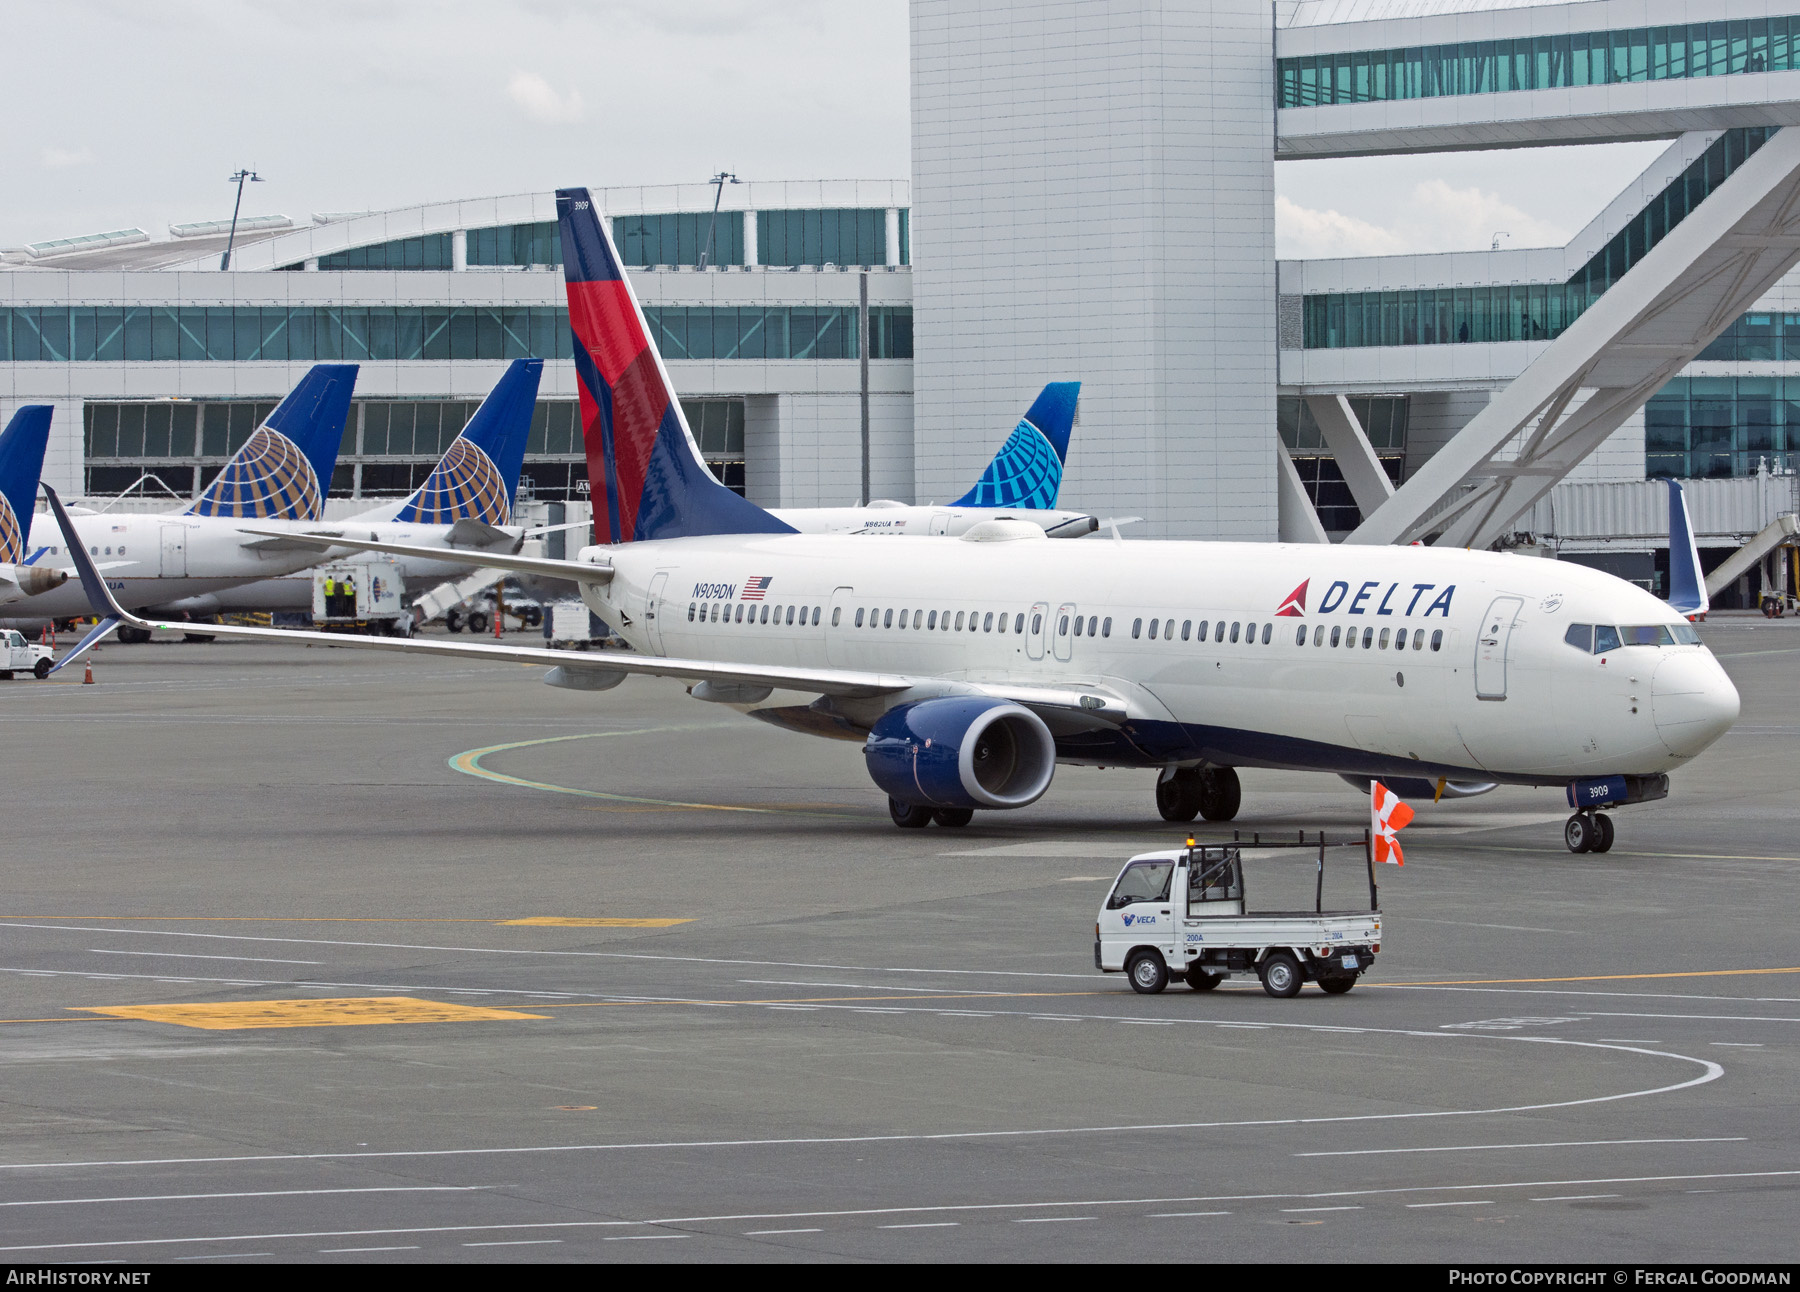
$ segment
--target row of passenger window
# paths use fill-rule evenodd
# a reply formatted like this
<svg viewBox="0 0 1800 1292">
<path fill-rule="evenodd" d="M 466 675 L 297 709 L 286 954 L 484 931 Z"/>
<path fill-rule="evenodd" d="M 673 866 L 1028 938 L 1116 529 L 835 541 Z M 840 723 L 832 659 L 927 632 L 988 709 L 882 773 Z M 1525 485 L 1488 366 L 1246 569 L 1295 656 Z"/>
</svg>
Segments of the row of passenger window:
<svg viewBox="0 0 1800 1292">
<path fill-rule="evenodd" d="M 1212 642 L 1219 643 L 1271 644 L 1274 626 L 1270 623 L 1243 622 L 1237 621 L 1200 621 L 1196 632 L 1193 620 L 1182 620 L 1179 627 L 1180 641 L 1207 642 L 1210 630 Z M 1364 627 L 1360 635 L 1361 649 L 1405 650 L 1408 645 L 1408 632 L 1404 629 Z M 1327 639 L 1327 625 L 1319 624 L 1312 629 L 1312 645 L 1320 648 L 1328 643 L 1332 647 L 1357 648 L 1359 637 L 1356 627 L 1330 626 Z M 1148 629 L 1149 639 L 1171 641 L 1177 638 L 1176 620 L 1151 618 Z M 1413 629 L 1410 646 L 1414 650 L 1424 650 L 1427 638 L 1425 629 Z M 1307 645 L 1308 627 L 1301 623 L 1296 627 L 1295 642 L 1298 647 Z M 1439 629 L 1430 633 L 1430 650 L 1440 651 L 1443 643 L 1443 631 Z M 1133 622 L 1132 638 L 1138 638 L 1145 622 L 1140 618 Z"/>
<path fill-rule="evenodd" d="M 1606 625 L 1572 624 L 1565 634 L 1565 642 L 1584 652 L 1599 655 L 1624 646 L 1646 646 L 1697 645 L 1701 642 L 1697 630 L 1689 623 L 1670 625 L 1642 625 L 1617 627 Z"/>
<path fill-rule="evenodd" d="M 820 623 L 823 608 L 818 606 L 775 605 L 738 602 L 734 603 L 724 602 L 689 602 L 688 622 L 732 622 L 739 623 L 816 626 Z"/>
<path fill-rule="evenodd" d="M 853 626 L 857 628 L 908 629 L 931 631 L 975 631 L 1024 634 L 1026 614 L 1021 613 L 943 610 L 859 608 L 854 613 Z M 1034 636 L 1042 630 L 1042 612 L 1033 612 L 1031 632 Z M 833 610 L 832 624 L 838 625 L 843 607 Z M 1062 632 L 1068 632 L 1068 618 L 1064 616 Z M 1110 634 L 1111 619 L 1106 619 L 1106 631 Z"/>
</svg>

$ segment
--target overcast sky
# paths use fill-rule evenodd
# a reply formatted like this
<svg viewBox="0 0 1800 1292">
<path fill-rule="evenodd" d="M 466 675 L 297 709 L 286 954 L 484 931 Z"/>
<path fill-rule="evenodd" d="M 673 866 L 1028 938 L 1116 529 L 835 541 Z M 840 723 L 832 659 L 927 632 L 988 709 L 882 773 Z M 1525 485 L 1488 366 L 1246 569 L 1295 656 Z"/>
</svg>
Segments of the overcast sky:
<svg viewBox="0 0 1800 1292">
<path fill-rule="evenodd" d="M 906 0 L 200 0 L 0 0 L 8 110 L 0 140 L 0 246 L 137 225 L 160 238 L 168 223 L 230 216 L 229 172 L 246 165 L 268 179 L 246 192 L 246 214 L 361 210 L 567 186 L 695 182 L 722 168 L 748 179 L 893 178 L 909 174 Z M 1278 165 L 1278 254 L 1335 255 L 1486 247 L 1500 230 L 1506 246 L 1560 245 L 1598 211 L 1663 145 L 1632 145 Z"/>
</svg>

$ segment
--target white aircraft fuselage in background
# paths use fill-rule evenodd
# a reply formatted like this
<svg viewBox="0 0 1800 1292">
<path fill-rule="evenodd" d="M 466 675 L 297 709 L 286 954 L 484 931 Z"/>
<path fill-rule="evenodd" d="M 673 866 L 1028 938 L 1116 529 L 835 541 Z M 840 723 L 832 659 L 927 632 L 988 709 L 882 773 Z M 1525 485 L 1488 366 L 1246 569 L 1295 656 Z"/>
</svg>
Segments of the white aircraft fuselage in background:
<svg viewBox="0 0 1800 1292">
<path fill-rule="evenodd" d="M 770 509 L 770 514 L 802 534 L 854 534 L 888 536 L 960 536 L 978 523 L 998 519 L 1017 520 L 1036 525 L 1051 537 L 1080 537 L 1096 531 L 1100 522 L 1085 512 L 1026 508 L 984 508 L 949 505 L 915 505 L 879 500 L 860 507 Z"/>
<path fill-rule="evenodd" d="M 731 663 L 750 678 L 757 665 L 843 670 L 911 681 L 904 695 L 834 696 L 822 704 L 851 727 L 865 728 L 895 704 L 939 694 L 1017 694 L 1051 725 L 1060 762 L 1152 766 L 1190 762 L 1413 776 L 1471 776 L 1512 783 L 1557 784 L 1585 776 L 1664 773 L 1686 763 L 1724 733 L 1739 712 L 1738 692 L 1703 645 L 1624 646 L 1598 656 L 1564 641 L 1571 624 L 1689 626 L 1649 592 L 1583 567 L 1516 556 L 1458 551 L 1222 543 L 932 539 L 892 546 L 807 536 L 734 536 L 653 541 L 584 550 L 583 559 L 610 562 L 611 582 L 583 585 L 588 604 L 642 653 Z M 1030 687 L 1087 693 L 1105 707 L 1095 714 L 1031 705 Z M 1484 619 L 1498 602 L 1517 619 L 1497 645 L 1484 645 Z M 1308 588 L 1303 615 L 1277 615 L 1303 582 Z M 816 731 L 820 724 L 762 710 L 770 720 Z M 766 580 L 760 601 L 742 600 L 750 579 Z M 788 606 L 807 606 L 806 626 L 788 623 Z M 1183 635 L 1207 623 L 1207 641 Z"/>
</svg>

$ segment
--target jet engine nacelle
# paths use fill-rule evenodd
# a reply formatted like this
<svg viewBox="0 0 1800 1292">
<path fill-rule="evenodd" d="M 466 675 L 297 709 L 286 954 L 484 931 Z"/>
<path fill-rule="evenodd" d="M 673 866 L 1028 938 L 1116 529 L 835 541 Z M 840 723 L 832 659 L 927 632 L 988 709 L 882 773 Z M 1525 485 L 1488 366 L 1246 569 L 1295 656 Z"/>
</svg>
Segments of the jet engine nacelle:
<svg viewBox="0 0 1800 1292">
<path fill-rule="evenodd" d="M 1372 780 L 1378 779 L 1389 790 L 1403 799 L 1420 802 L 1468 798 L 1488 793 L 1497 788 L 1497 783 L 1473 781 L 1445 781 L 1440 794 L 1437 780 L 1422 778 L 1398 777 L 1384 777 L 1374 778 L 1349 774 L 1340 774 L 1342 779 L 1362 792 L 1369 793 Z"/>
<path fill-rule="evenodd" d="M 0 565 L 0 601 L 9 601 L 39 595 L 59 587 L 66 582 L 69 576 L 66 570 L 34 565 Z"/>
<path fill-rule="evenodd" d="M 942 697 L 903 705 L 887 712 L 874 724 L 865 744 L 866 765 L 877 786 L 899 802 L 931 807 L 1007 809 L 1030 805 L 1049 788 L 1055 765 L 1055 743 L 1044 721 L 1029 710 L 1014 703 L 978 697 Z"/>
</svg>

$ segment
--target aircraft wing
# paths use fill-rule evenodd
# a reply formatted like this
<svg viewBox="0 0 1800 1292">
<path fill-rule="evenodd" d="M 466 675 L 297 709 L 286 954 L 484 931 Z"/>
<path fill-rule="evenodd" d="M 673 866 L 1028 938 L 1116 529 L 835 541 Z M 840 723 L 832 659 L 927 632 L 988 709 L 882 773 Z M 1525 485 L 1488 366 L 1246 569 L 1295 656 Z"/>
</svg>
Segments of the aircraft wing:
<svg viewBox="0 0 1800 1292">
<path fill-rule="evenodd" d="M 590 584 L 610 583 L 613 573 L 611 566 L 466 548 L 433 547 L 386 543 L 342 537 L 257 530 L 246 526 L 241 532 L 325 551 L 343 548 L 443 562 L 478 564 L 482 567 Z"/>
<path fill-rule="evenodd" d="M 340 649 L 356 649 L 557 667 L 572 673 L 643 675 L 744 686 L 763 686 L 852 699 L 915 693 L 919 699 L 945 694 L 988 695 L 1040 710 L 1052 710 L 1097 726 L 1120 723 L 1128 717 L 1126 700 L 1104 689 L 1081 690 L 994 682 L 949 680 L 941 677 L 826 668 L 822 669 L 625 654 L 591 655 L 541 648 L 209 624 L 206 633 L 222 637 L 275 640 Z M 191 622 L 145 618 L 124 609 L 113 596 L 77 536 L 57 493 L 45 484 L 44 491 L 66 537 L 89 601 L 108 630 L 120 623 L 144 629 L 191 632 Z M 486 562 L 496 567 L 597 582 L 611 579 L 611 568 L 545 559 L 498 557 Z M 445 551 L 319 537 L 313 541 L 320 547 L 352 546 L 370 550 L 443 559 Z"/>
<path fill-rule="evenodd" d="M 292 533 L 275 534 L 271 532 L 258 531 L 265 535 L 247 540 L 240 545 L 244 548 L 263 553 L 273 553 L 287 551 L 303 551 L 318 550 L 313 542 L 298 541 L 298 536 Z M 334 538 L 344 531 L 311 530 L 307 532 L 306 537 L 315 539 Z"/>
</svg>

